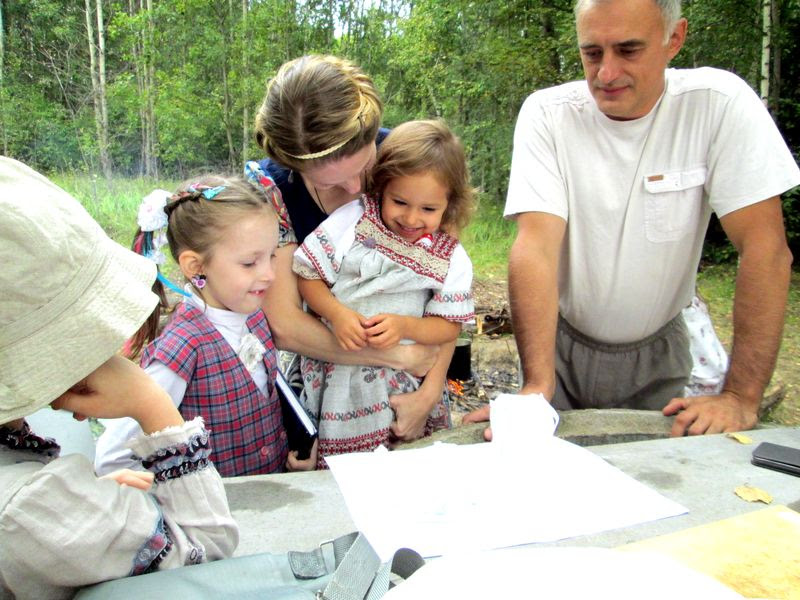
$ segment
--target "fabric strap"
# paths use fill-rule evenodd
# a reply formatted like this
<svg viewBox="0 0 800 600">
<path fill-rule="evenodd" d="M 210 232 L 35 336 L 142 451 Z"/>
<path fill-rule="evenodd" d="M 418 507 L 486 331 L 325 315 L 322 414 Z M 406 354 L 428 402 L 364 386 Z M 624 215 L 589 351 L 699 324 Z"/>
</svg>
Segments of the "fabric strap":
<svg viewBox="0 0 800 600">
<path fill-rule="evenodd" d="M 82 600 L 92 600 L 123 597 L 199 597 L 248 599 L 297 600 L 380 600 L 389 588 L 393 565 L 406 564 L 423 564 L 424 560 L 411 550 L 402 550 L 417 557 L 384 564 L 362 533 L 354 532 L 322 544 L 317 549 L 307 552 L 289 552 L 285 554 L 261 554 L 234 558 L 105 582 L 81 590 L 75 598 Z M 398 574 L 405 578 L 413 572 L 414 568 Z"/>
</svg>

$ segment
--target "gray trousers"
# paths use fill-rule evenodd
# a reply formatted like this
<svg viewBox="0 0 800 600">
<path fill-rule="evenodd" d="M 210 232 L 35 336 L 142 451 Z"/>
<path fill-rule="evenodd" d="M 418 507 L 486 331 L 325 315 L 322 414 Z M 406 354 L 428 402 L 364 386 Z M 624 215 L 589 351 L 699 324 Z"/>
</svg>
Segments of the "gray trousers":
<svg viewBox="0 0 800 600">
<path fill-rule="evenodd" d="M 623 408 L 661 410 L 672 398 L 682 396 L 692 368 L 688 331 L 683 316 L 679 314 L 659 330 L 641 341 L 622 344 L 609 344 L 596 341 L 581 333 L 559 315 L 556 344 L 556 391 L 552 403 L 554 408 L 561 410 L 585 408 Z"/>
</svg>

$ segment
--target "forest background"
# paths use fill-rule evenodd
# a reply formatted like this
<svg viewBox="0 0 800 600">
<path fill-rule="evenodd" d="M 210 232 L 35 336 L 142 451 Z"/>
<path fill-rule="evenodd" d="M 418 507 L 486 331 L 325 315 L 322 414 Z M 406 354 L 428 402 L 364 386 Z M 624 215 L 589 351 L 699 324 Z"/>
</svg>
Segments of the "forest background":
<svg viewBox="0 0 800 600">
<path fill-rule="evenodd" d="M 308 53 L 332 53 L 353 59 L 375 80 L 386 105 L 384 124 L 389 128 L 409 119 L 443 117 L 462 138 L 468 153 L 473 181 L 480 189 L 479 213 L 464 235 L 479 278 L 502 279 L 514 225 L 501 218 L 508 177 L 515 120 L 524 98 L 535 90 L 582 77 L 570 0 L 0 0 L 0 144 L 3 155 L 14 157 L 47 174 L 79 198 L 114 238 L 127 245 L 135 228 L 135 210 L 141 197 L 156 185 L 170 189 L 180 180 L 203 171 L 241 172 L 244 161 L 263 157 L 253 138 L 253 120 L 269 80 L 284 61 Z M 796 156 L 800 150 L 800 0 L 684 0 L 682 9 L 690 24 L 687 41 L 672 67 L 713 66 L 733 71 L 746 80 L 763 99 Z M 717 222 L 712 220 L 706 243 L 699 289 L 708 298 L 721 339 L 729 344 L 735 255 Z M 800 423 L 800 319 L 797 286 L 793 285 L 782 352 L 777 366 L 793 399 L 781 421 Z M 795 256 L 800 256 L 800 190 L 782 196 L 788 237 Z"/>
</svg>

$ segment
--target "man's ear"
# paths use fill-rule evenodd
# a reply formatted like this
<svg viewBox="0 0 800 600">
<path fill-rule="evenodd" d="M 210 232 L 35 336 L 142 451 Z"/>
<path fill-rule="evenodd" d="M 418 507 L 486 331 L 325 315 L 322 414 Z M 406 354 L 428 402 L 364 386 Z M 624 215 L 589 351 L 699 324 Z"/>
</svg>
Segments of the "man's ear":
<svg viewBox="0 0 800 600">
<path fill-rule="evenodd" d="M 185 278 L 189 280 L 194 276 L 203 273 L 204 264 L 202 256 L 196 252 L 189 250 L 187 250 L 180 253 L 178 257 L 178 264 Z"/>
<path fill-rule="evenodd" d="M 667 43 L 669 60 L 671 60 L 678 54 L 684 43 L 686 38 L 688 27 L 688 22 L 686 18 L 681 18 L 677 22 Z"/>
</svg>

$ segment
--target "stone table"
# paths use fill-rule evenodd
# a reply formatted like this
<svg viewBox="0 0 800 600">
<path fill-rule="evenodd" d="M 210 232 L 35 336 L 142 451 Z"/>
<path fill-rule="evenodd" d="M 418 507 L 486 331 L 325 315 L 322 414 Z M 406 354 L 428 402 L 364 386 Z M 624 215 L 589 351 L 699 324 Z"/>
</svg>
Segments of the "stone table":
<svg viewBox="0 0 800 600">
<path fill-rule="evenodd" d="M 800 508 L 800 478 L 755 466 L 749 462 L 753 448 L 761 440 L 800 448 L 800 428 L 777 428 L 757 429 L 746 434 L 754 440 L 753 445 L 744 445 L 724 435 L 661 439 L 593 446 L 588 449 L 626 473 L 687 508 L 688 514 L 602 533 L 563 540 L 549 545 L 613 547 L 650 537 L 680 530 L 760 509 L 764 504 L 745 502 L 734 494 L 735 487 L 747 484 L 763 489 L 772 495 L 775 504 L 784 504 Z M 241 529 L 241 540 L 236 555 L 311 549 L 326 540 L 356 529 L 332 474 L 327 471 L 310 472 L 228 478 L 225 483 L 231 510 Z"/>
</svg>

